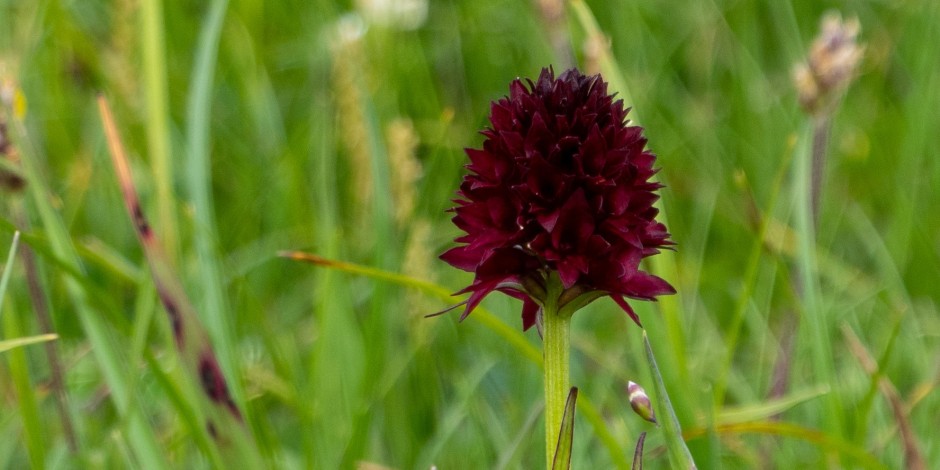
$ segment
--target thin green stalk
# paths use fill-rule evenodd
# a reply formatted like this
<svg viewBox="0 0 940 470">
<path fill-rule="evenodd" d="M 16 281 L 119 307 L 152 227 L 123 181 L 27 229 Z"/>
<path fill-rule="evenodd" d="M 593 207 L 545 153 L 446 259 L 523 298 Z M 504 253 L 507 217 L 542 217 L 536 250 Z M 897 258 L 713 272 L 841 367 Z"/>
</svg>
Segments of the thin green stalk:
<svg viewBox="0 0 940 470">
<path fill-rule="evenodd" d="M 7 352 L 10 376 L 16 389 L 18 408 L 22 419 L 25 435 L 25 440 L 27 452 L 31 466 L 38 469 L 45 468 L 45 459 L 47 444 L 46 439 L 47 433 L 40 418 L 35 389 L 30 379 L 25 350 L 18 348 Z M 13 337 L 17 337 L 21 335 L 19 320 L 15 314 L 7 314 L 3 319 L 4 332 Z M 9 264 L 6 270 L 9 271 Z"/>
<path fill-rule="evenodd" d="M 159 231 L 163 234 L 164 247 L 170 261 L 176 260 L 177 250 L 177 223 L 175 213 L 176 200 L 173 190 L 173 162 L 169 149 L 169 131 L 168 127 L 166 59 L 163 12 L 163 2 L 159 0 L 142 0 L 140 9 L 141 39 L 147 117 L 146 126 L 149 159 L 151 163 L 157 198 L 157 219 Z"/>
<path fill-rule="evenodd" d="M 814 369 L 818 383 L 829 387 L 832 392 L 828 396 L 826 402 L 827 408 L 823 415 L 827 430 L 834 436 L 841 436 L 841 405 L 839 401 L 838 387 L 835 386 L 835 368 L 831 346 L 831 338 L 827 316 L 822 304 L 819 282 L 811 190 L 812 171 L 811 148 L 815 126 L 810 122 L 805 127 L 796 151 L 794 199 L 796 204 L 795 225 L 798 233 L 797 262 L 803 305 L 808 321 L 801 322 L 801 329 L 811 329 L 808 333 L 812 352 Z"/>
<path fill-rule="evenodd" d="M 389 162 L 379 126 L 379 119 L 376 111 L 359 80 L 354 86 L 360 87 L 360 106 L 362 110 L 371 170 L 373 195 L 371 203 L 372 207 L 370 225 L 375 236 L 374 255 L 374 265 L 381 268 L 390 269 L 397 264 L 396 234 L 393 228 L 393 218 L 394 212 L 389 195 Z M 371 298 L 372 312 L 370 319 L 363 324 L 362 333 L 363 339 L 370 347 L 363 349 L 366 360 L 366 367 L 382 368 L 388 353 L 387 346 L 391 324 L 388 324 L 387 307 L 390 295 L 386 285 L 379 283 L 374 285 Z M 364 411 L 367 407 L 361 407 L 362 411 L 354 415 L 351 441 L 344 453 L 341 467 L 354 466 L 364 451 L 365 435 L 371 426 L 372 418 Z M 378 375 L 364 374 L 361 390 L 370 390 L 374 389 Z"/>
<path fill-rule="evenodd" d="M 636 103 L 631 97 L 623 75 L 611 52 L 609 47 L 600 52 L 599 63 L 601 72 L 610 85 L 610 91 L 615 91 L 628 107 Z M 571 0 L 569 4 L 582 27 L 589 36 L 596 36 L 602 38 L 606 38 L 589 6 L 582 0 Z M 638 117 L 634 109 L 630 111 L 630 121 L 638 121 Z"/>
<path fill-rule="evenodd" d="M 10 375 L 14 383 L 16 390 L 20 412 L 26 435 L 26 446 L 31 466 L 35 468 L 44 468 L 44 448 L 42 423 L 40 419 L 34 388 L 31 384 L 25 353 L 21 350 L 9 352 L 9 361 Z M 10 278 L 19 240 L 20 234 L 17 230 L 14 234 L 10 249 L 0 282 L 0 314 L 4 303 L 5 295 Z M 16 338 L 21 335 L 18 319 L 14 314 L 7 314 L 4 319 L 4 329 L 6 334 Z M 7 343 L 11 349 L 16 345 L 11 342 L 0 341 L 0 343 Z"/>
<path fill-rule="evenodd" d="M 416 460 L 418 464 L 413 468 L 435 468 L 433 463 L 445 450 L 446 443 L 452 436 L 460 431 L 462 423 L 472 408 L 472 400 L 475 394 L 479 393 L 481 385 L 489 372 L 493 369 L 495 363 L 491 361 L 486 361 L 476 365 L 473 369 L 467 370 L 463 375 L 463 379 L 456 383 L 456 398 L 451 406 L 443 412 L 440 421 L 439 429 L 432 440 L 426 444 Z"/>
<path fill-rule="evenodd" d="M 318 93 L 311 115 L 310 127 L 311 145 L 313 149 L 309 158 L 313 163 L 312 181 L 318 190 L 310 193 L 316 217 L 311 226 L 316 241 L 320 249 L 334 257 L 337 247 L 333 241 L 339 220 L 335 187 L 335 159 L 333 136 L 337 134 L 332 126 L 332 120 L 319 118 L 331 114 L 330 97 L 325 93 Z M 306 410 L 302 415 L 303 443 L 303 455 L 308 467 L 322 466 L 332 452 L 332 448 L 322 446 L 324 420 L 320 415 L 320 400 L 328 400 L 320 386 L 320 382 L 316 380 L 319 368 L 316 360 L 308 360 L 302 374 L 309 378 L 299 382 L 298 387 L 299 394 L 319 398 L 307 400 L 303 404 Z M 327 273 L 317 277 L 314 288 L 323 292 L 333 292 L 335 274 Z M 322 323 L 325 310 L 316 304 L 313 309 L 316 320 Z M 319 73 L 316 78 L 323 81 L 329 81 L 328 73 Z M 335 381 L 325 383 L 331 386 Z"/>
<path fill-rule="evenodd" d="M 210 150 L 210 112 L 213 79 L 223 22 L 228 4 L 227 0 L 216 0 L 211 4 L 199 37 L 187 108 L 187 136 L 188 140 L 187 179 L 188 192 L 194 207 L 194 242 L 200 266 L 199 282 L 202 294 L 201 303 L 196 310 L 203 313 L 205 324 L 215 347 L 221 369 L 226 377 L 230 377 L 229 390 L 238 409 L 242 410 L 248 424 L 252 421 L 250 410 L 245 406 L 245 395 L 236 363 L 230 311 L 225 300 L 221 280 L 221 267 L 216 250 L 217 236 L 214 207 L 211 193 Z"/>
<path fill-rule="evenodd" d="M 680 424 L 672 405 L 648 338 L 647 331 L 643 330 L 643 340 L 650 372 L 654 380 L 653 382 L 657 397 L 656 404 L 656 410 L 662 424 L 663 432 L 670 463 L 673 468 L 696 469 L 696 465 L 683 437 Z"/>
<path fill-rule="evenodd" d="M 569 389 L 570 340 L 569 335 L 571 316 L 560 314 L 558 304 L 561 287 L 559 279 L 549 278 L 545 303 L 542 307 L 544 374 L 544 383 L 546 406 L 545 413 L 546 435 L 546 468 L 551 470 L 555 455 Z"/>
<path fill-rule="evenodd" d="M 713 403 L 714 413 L 720 413 L 724 401 L 728 378 L 738 346 L 741 329 L 747 309 L 751 302 L 758 278 L 758 271 L 770 223 L 772 219 L 771 215 L 776 204 L 786 175 L 790 165 L 792 153 L 786 152 L 780 160 L 779 168 L 771 186 L 771 193 L 767 208 L 763 214 L 759 213 L 759 225 L 756 238 L 751 248 L 743 277 L 744 285 L 738 297 L 730 325 L 727 331 L 724 342 L 727 346 L 727 350 L 717 374 L 717 379 L 714 386 Z"/>
<path fill-rule="evenodd" d="M 80 440 L 73 422 L 73 413 L 69 405 L 65 382 L 63 366 L 59 355 L 57 342 L 48 342 L 45 346 L 46 354 L 49 364 L 51 378 L 49 386 L 55 397 L 55 401 L 63 432 L 71 453 L 77 454 L 81 448 Z M 25 246 L 22 255 L 27 285 L 37 323 L 41 332 L 49 336 L 57 337 L 54 333 L 54 328 L 45 294 L 42 285 L 34 253 L 30 246 Z M 19 210 L 18 216 L 23 227 L 27 226 L 25 215 Z"/>
<path fill-rule="evenodd" d="M 10 350 L 21 347 L 33 344 L 49 342 L 59 339 L 57 334 L 44 334 L 42 335 L 24 337 L 20 337 L 8 340 L 0 340 L 0 354 Z"/>
<path fill-rule="evenodd" d="M 812 163 L 811 174 L 811 212 L 814 229 L 818 227 L 821 197 L 826 165 L 826 156 L 831 124 L 831 119 L 827 114 L 813 119 Z"/>
<path fill-rule="evenodd" d="M 0 277 L 0 314 L 2 314 L 3 301 L 11 275 L 13 262 L 15 258 L 20 236 L 20 232 L 16 231 L 14 234 L 7 260 L 3 270 L 2 277 Z"/>
<path fill-rule="evenodd" d="M 453 301 L 452 291 L 432 282 L 368 266 L 338 261 L 307 253 L 295 251 L 281 251 L 278 255 L 292 260 L 305 262 L 320 266 L 395 284 L 420 291 L 446 301 Z M 532 362 L 538 364 L 542 362 L 541 354 L 519 331 L 509 326 L 483 307 L 479 307 L 474 310 L 473 318 L 501 336 Z M 585 396 L 578 402 L 580 406 L 587 402 Z"/>
<path fill-rule="evenodd" d="M 199 392 L 195 391 L 185 375 L 176 380 L 164 371 L 149 349 L 144 349 L 141 354 L 147 363 L 153 376 L 164 392 L 175 410 L 177 415 L 184 424 L 196 446 L 200 449 L 212 468 L 219 469 L 231 467 L 231 459 L 227 466 L 217 443 L 211 439 L 216 436 L 211 434 L 205 416 L 204 410 L 194 408 L 194 406 L 203 406 L 198 397 Z M 239 429 L 216 430 L 226 439 L 234 433 L 239 433 Z M 237 455 L 245 460 L 238 461 L 240 465 L 250 466 L 258 463 L 243 455 Z M 239 445 L 239 436 L 234 436 L 232 445 Z"/>
</svg>

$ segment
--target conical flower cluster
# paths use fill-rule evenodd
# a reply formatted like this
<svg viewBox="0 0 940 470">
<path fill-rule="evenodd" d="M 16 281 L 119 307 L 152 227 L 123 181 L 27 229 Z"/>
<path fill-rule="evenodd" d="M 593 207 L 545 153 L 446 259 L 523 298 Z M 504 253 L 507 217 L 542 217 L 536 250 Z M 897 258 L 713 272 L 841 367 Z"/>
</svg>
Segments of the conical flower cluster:
<svg viewBox="0 0 940 470">
<path fill-rule="evenodd" d="M 611 297 L 639 324 L 637 316 L 624 298 L 652 300 L 657 296 L 676 292 L 665 280 L 638 269 L 641 260 L 672 244 L 665 226 L 655 220 L 659 210 L 653 207 L 660 184 L 653 182 L 655 155 L 646 150 L 641 128 L 627 125 L 627 109 L 607 91 L 607 84 L 599 75 L 587 76 L 572 68 L 556 78 L 552 69 L 543 69 L 537 81 L 512 81 L 510 95 L 491 104 L 490 126 L 481 133 L 486 138 L 481 149 L 466 149 L 470 164 L 459 190 L 452 222 L 466 233 L 455 240 L 462 244 L 440 256 L 451 265 L 475 274 L 474 282 L 459 293 L 471 293 L 461 318 L 465 318 L 490 292 L 499 291 L 523 300 L 523 329 L 535 325 L 542 305 L 548 300 L 563 310 L 567 304 L 578 307 L 604 295 Z M 557 299 L 545 299 L 549 292 L 560 292 Z M 547 288 L 551 282 L 561 283 L 561 289 Z"/>
</svg>

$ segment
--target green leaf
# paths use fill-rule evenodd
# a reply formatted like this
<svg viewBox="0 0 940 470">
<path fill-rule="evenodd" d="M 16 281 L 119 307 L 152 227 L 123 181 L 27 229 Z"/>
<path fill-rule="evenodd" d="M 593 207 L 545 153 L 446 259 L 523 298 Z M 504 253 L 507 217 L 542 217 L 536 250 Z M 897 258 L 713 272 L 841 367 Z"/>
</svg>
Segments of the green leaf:
<svg viewBox="0 0 940 470">
<path fill-rule="evenodd" d="M 654 387 L 657 397 L 656 403 L 657 413 L 661 418 L 668 455 L 673 468 L 697 469 L 696 465 L 686 444 L 682 437 L 680 424 L 673 409 L 645 330 L 643 330 L 643 338 L 651 373 L 654 379 Z"/>
<path fill-rule="evenodd" d="M 633 459 L 632 470 L 642 470 L 643 466 L 643 462 L 642 459 L 645 440 L 647 434 L 646 432 L 642 432 L 639 437 L 636 446 Z"/>
<path fill-rule="evenodd" d="M 577 399 L 578 391 L 577 387 L 571 387 L 566 403 L 564 414 L 561 427 L 559 431 L 558 441 L 552 467 L 553 470 L 565 470 L 570 469 L 573 440 L 575 407 Z"/>
</svg>

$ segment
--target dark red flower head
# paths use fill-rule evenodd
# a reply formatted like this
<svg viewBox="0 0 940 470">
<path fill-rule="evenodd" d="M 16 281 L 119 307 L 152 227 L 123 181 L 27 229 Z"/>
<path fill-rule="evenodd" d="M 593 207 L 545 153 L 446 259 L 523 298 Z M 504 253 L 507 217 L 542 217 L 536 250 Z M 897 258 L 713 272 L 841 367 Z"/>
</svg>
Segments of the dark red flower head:
<svg viewBox="0 0 940 470">
<path fill-rule="evenodd" d="M 580 305 L 605 295 L 612 297 L 639 325 L 638 318 L 623 297 L 655 301 L 656 296 L 676 292 L 665 280 L 638 269 L 641 260 L 672 244 L 665 226 L 655 220 L 658 183 L 648 181 L 655 173 L 655 155 L 646 150 L 640 127 L 628 126 L 623 103 L 607 93 L 607 83 L 598 75 L 587 77 L 574 68 L 555 78 L 553 70 L 544 68 L 536 82 L 516 80 L 510 85 L 510 95 L 493 103 L 482 149 L 465 149 L 471 163 L 459 189 L 452 222 L 467 233 L 455 240 L 463 244 L 446 252 L 440 257 L 453 266 L 476 274 L 472 284 L 458 293 L 471 293 L 461 319 L 465 318 L 490 292 L 497 290 L 523 300 L 523 329 L 528 329 L 536 322 L 540 307 L 547 301 L 548 283 L 560 281 L 562 289 L 556 305 Z"/>
</svg>

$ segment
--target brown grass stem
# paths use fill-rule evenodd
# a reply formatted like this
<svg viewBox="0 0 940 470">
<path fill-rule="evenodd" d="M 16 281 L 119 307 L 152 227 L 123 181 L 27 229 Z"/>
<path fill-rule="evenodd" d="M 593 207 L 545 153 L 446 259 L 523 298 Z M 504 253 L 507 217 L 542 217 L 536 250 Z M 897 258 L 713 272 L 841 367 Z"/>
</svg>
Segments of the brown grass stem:
<svg viewBox="0 0 940 470">
<path fill-rule="evenodd" d="M 175 342 L 186 365 L 205 398 L 230 418 L 242 425 L 242 414 L 229 393 L 228 383 L 221 370 L 207 334 L 200 322 L 180 282 L 173 272 L 163 251 L 144 214 L 135 188 L 124 148 L 107 101 L 103 96 L 99 96 L 98 105 L 113 165 L 118 178 L 128 213 L 134 225 L 135 231 L 144 250 L 159 297 L 169 318 Z M 206 427 L 214 438 L 219 439 L 219 434 L 233 431 L 208 417 Z"/>
<path fill-rule="evenodd" d="M 829 137 L 831 126 L 831 118 L 827 115 L 815 117 L 812 140 L 811 187 L 811 202 L 812 220 L 814 229 L 818 229 L 821 198 L 825 177 L 826 161 Z"/>
<path fill-rule="evenodd" d="M 68 395 L 65 387 L 64 372 L 56 341 L 47 341 L 44 345 L 50 369 L 50 389 L 55 397 L 55 401 L 62 427 L 62 431 L 70 451 L 74 454 L 80 449 L 68 405 Z M 34 253 L 29 245 L 25 243 L 21 252 L 29 294 L 40 330 L 44 334 L 51 334 L 55 333 L 44 291 L 40 280 Z M 26 228 L 27 218 L 18 212 L 17 217 L 21 230 Z"/>
</svg>

